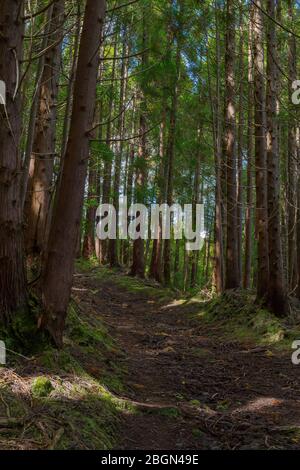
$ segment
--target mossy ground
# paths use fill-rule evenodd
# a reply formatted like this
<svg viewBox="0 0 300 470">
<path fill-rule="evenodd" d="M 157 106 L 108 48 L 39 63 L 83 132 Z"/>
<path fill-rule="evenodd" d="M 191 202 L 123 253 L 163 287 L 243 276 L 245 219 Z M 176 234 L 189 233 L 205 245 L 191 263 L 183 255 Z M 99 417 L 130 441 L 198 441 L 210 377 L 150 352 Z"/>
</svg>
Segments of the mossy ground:
<svg viewBox="0 0 300 470">
<path fill-rule="evenodd" d="M 11 349 L 23 353 L 27 358 L 9 353 L 7 366 L 0 368 L 0 407 L 1 425 L 0 449 L 111 449 L 118 445 L 118 436 L 121 428 L 120 443 L 129 449 L 133 442 L 148 448 L 150 442 L 164 442 L 170 449 L 182 431 L 185 439 L 180 445 L 202 445 L 204 449 L 213 445 L 201 420 L 206 421 L 214 413 L 219 424 L 219 444 L 223 449 L 223 428 L 227 426 L 229 413 L 238 406 L 251 405 L 258 392 L 264 397 L 266 386 L 270 396 L 285 402 L 287 393 L 294 397 L 289 379 L 296 371 L 289 370 L 290 377 L 278 372 L 291 366 L 289 354 L 281 354 L 281 350 L 291 350 L 291 342 L 300 337 L 299 318 L 297 312 L 284 320 L 275 317 L 256 303 L 254 293 L 249 291 L 231 291 L 220 297 L 208 300 L 203 292 L 188 298 L 171 289 L 166 289 L 150 281 L 132 278 L 122 271 L 99 267 L 95 260 L 85 261 L 79 260 L 67 320 L 63 350 L 56 350 L 42 336 L 39 345 L 35 339 L 33 348 L 15 343 L 7 344 Z M 289 441 L 298 439 L 298 431 L 291 431 L 296 412 L 288 402 L 281 415 Z M 264 352 L 254 357 L 259 362 L 264 377 L 257 376 L 251 351 L 258 346 L 264 346 Z M 262 419 L 254 407 L 251 411 L 254 421 L 249 420 L 249 437 L 256 418 Z M 32 309 L 34 319 L 38 314 L 38 303 L 33 298 Z M 242 383 L 237 390 L 231 388 L 237 376 Z M 223 343 L 225 354 L 219 358 L 219 343 Z M 29 330 L 23 325 L 29 336 L 35 334 L 31 323 Z M 237 436 L 233 435 L 231 444 L 235 449 Z M 249 377 L 240 374 L 240 367 L 246 370 Z M 212 394 L 217 384 L 221 384 L 220 391 Z M 255 393 L 249 388 L 249 383 L 254 383 Z M 265 445 L 263 432 L 261 446 Z M 246 441 L 249 447 L 254 443 Z"/>
<path fill-rule="evenodd" d="M 239 341 L 250 342 L 259 346 L 271 345 L 279 349 L 290 349 L 292 341 L 300 338 L 300 311 L 293 307 L 288 318 L 279 318 L 258 304 L 255 300 L 255 293 L 250 290 L 235 290 L 229 291 L 220 296 L 208 300 L 205 297 L 207 293 L 199 292 L 195 289 L 191 292 L 185 293 L 161 286 L 154 282 L 135 278 L 122 273 L 118 269 L 112 270 L 105 267 L 99 267 L 96 259 L 90 260 L 78 260 L 78 267 L 87 271 L 94 267 L 94 276 L 99 280 L 110 279 L 116 284 L 130 292 L 154 298 L 162 302 L 174 299 L 184 307 L 184 311 L 189 312 L 189 306 L 193 317 L 213 326 L 220 328 L 221 335 L 225 338 Z M 205 351 L 200 350 L 199 356 L 207 355 Z"/>
<path fill-rule="evenodd" d="M 200 294 L 188 300 L 185 307 L 191 306 L 193 312 L 192 316 L 205 324 L 210 325 L 220 331 L 221 336 L 225 339 L 249 343 L 259 346 L 271 346 L 280 349 L 291 349 L 291 345 L 294 339 L 298 339 L 300 335 L 300 314 L 295 309 L 288 317 L 283 319 L 276 316 L 260 305 L 255 300 L 255 292 L 244 290 L 227 291 L 222 296 L 214 298 L 208 301 L 202 298 Z"/>
<path fill-rule="evenodd" d="M 179 291 L 164 287 L 154 281 L 146 279 L 144 280 L 128 275 L 126 271 L 117 268 L 113 269 L 103 266 L 99 266 L 97 260 L 93 259 L 88 260 L 80 259 L 76 261 L 77 268 L 85 272 L 93 271 L 93 275 L 99 280 L 111 280 L 115 284 L 135 294 L 139 293 L 144 296 L 148 296 L 151 298 L 155 298 L 162 301 L 165 301 L 181 295 Z"/>
<path fill-rule="evenodd" d="M 83 312 L 73 299 L 69 307 L 63 350 L 54 349 L 46 340 L 30 351 L 29 344 L 25 346 L 14 339 L 6 342 L 8 349 L 6 367 L 0 367 L 0 416 L 7 417 L 7 425 L 1 426 L 0 449 L 109 449 L 114 447 L 121 411 L 126 405 L 118 400 L 113 394 L 123 389 L 122 379 L 124 372 L 116 360 L 122 353 L 105 328 L 99 316 L 95 317 Z M 9 420 L 14 417 L 13 425 Z"/>
</svg>

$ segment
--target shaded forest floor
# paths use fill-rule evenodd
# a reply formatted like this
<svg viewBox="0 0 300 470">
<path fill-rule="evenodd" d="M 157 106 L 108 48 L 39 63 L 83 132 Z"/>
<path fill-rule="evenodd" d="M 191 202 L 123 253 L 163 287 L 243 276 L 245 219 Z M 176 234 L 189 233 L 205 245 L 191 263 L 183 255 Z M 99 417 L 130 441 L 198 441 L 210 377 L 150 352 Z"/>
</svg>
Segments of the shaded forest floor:
<svg viewBox="0 0 300 470">
<path fill-rule="evenodd" d="M 180 299 L 172 292 L 147 281 L 141 282 L 111 271 L 82 263 L 74 278 L 73 297 L 65 339 L 65 349 L 59 352 L 49 347 L 27 358 L 9 359 L 7 367 L 0 368 L 0 449 L 68 448 L 97 449 L 111 448 L 124 449 L 239 449 L 300 448 L 300 383 L 299 368 L 291 363 L 291 343 L 299 331 L 297 316 L 284 325 L 264 311 L 254 306 L 251 294 L 233 292 L 218 300 L 206 301 L 202 298 Z"/>
</svg>

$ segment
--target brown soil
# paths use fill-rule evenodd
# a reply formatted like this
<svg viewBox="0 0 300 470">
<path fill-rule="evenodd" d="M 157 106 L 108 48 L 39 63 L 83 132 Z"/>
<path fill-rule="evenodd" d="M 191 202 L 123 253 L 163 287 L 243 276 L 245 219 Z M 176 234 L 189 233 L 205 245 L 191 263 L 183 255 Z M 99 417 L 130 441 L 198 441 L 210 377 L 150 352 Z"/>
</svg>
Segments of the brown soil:
<svg viewBox="0 0 300 470">
<path fill-rule="evenodd" d="M 138 292 L 130 292 L 116 285 L 113 280 L 102 282 L 87 274 L 76 277 L 76 284 L 94 292 L 81 299 L 82 303 L 90 301 L 108 327 L 110 332 L 124 352 L 124 359 L 118 359 L 120 366 L 125 366 L 127 371 L 124 378 L 125 388 L 122 398 L 135 406 L 138 412 L 124 411 L 121 422 L 118 449 L 145 449 L 149 450 L 188 449 L 264 449 L 277 448 L 294 449 L 299 447 L 300 437 L 300 387 L 299 368 L 291 364 L 290 354 L 258 348 L 253 345 L 225 340 L 219 328 L 201 324 L 200 320 L 192 319 L 190 315 L 192 307 L 186 307 L 175 301 L 161 302 L 155 295 L 151 296 Z"/>
</svg>

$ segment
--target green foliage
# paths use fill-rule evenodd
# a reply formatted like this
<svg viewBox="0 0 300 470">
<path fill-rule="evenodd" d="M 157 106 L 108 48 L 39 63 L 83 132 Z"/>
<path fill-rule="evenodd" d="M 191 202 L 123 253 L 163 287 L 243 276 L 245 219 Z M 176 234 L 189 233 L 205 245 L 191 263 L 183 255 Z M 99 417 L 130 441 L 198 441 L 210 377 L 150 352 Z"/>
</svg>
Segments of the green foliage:
<svg viewBox="0 0 300 470">
<path fill-rule="evenodd" d="M 201 295 L 190 300 L 187 304 L 198 312 L 192 315 L 209 324 L 214 324 L 220 329 L 221 335 L 228 339 L 267 346 L 268 345 L 279 348 L 286 348 L 290 349 L 291 341 L 299 336 L 299 331 L 296 327 L 292 318 L 280 319 L 262 307 L 255 300 L 255 292 L 239 290 L 241 291 L 228 291 L 221 296 L 215 298 L 208 302 L 201 299 Z"/>
<path fill-rule="evenodd" d="M 75 304 L 70 304 L 67 320 L 67 330 L 69 338 L 78 346 L 88 346 L 92 347 L 98 345 L 103 347 L 104 344 L 107 348 L 108 347 L 112 346 L 112 342 L 104 327 L 98 321 L 97 327 L 93 326 L 86 321 L 83 320 L 79 317 Z"/>
<path fill-rule="evenodd" d="M 81 374 L 83 373 L 83 369 L 79 362 L 74 358 L 66 348 L 63 350 L 59 350 L 52 348 L 44 350 L 41 354 L 38 359 L 39 364 L 44 368 L 53 371 L 60 371 L 77 373 Z"/>
<path fill-rule="evenodd" d="M 112 151 L 108 145 L 100 141 L 95 140 L 91 140 L 90 143 L 90 149 L 92 157 L 98 158 L 99 157 L 103 161 L 113 161 L 114 155 L 113 151 Z"/>
<path fill-rule="evenodd" d="M 128 291 L 137 293 L 138 292 L 150 297 L 154 297 L 161 301 L 169 299 L 174 298 L 174 291 L 168 288 L 160 287 L 156 284 L 151 285 L 150 281 L 143 280 L 128 276 L 117 276 L 114 280 L 119 286 L 124 288 Z"/>
<path fill-rule="evenodd" d="M 32 395 L 39 398 L 43 397 L 47 397 L 51 393 L 54 388 L 49 378 L 45 377 L 37 377 L 32 384 L 31 389 Z"/>
<path fill-rule="evenodd" d="M 49 339 L 43 330 L 38 329 L 38 320 L 41 310 L 40 302 L 37 296 L 31 291 L 28 294 L 28 299 L 27 306 L 16 311 L 12 317 L 10 324 L 8 326 L 0 325 L 0 329 L 1 339 L 5 341 L 7 347 L 19 353 L 30 354 L 45 349 L 49 343 Z"/>
<path fill-rule="evenodd" d="M 203 431 L 199 430 L 201 429 L 195 428 L 192 431 L 192 435 L 197 438 L 201 438 L 203 435 Z"/>
<path fill-rule="evenodd" d="M 108 334 L 99 318 L 95 318 L 87 312 L 81 313 L 73 301 L 70 306 L 66 329 L 64 350 L 57 350 L 48 343 L 40 350 L 36 350 L 35 355 L 30 362 L 26 362 L 26 374 L 23 379 L 22 372 L 24 368 L 23 359 L 18 356 L 14 363 L 14 369 L 19 374 L 11 376 L 13 381 L 18 377 L 17 385 L 23 387 L 24 393 L 20 394 L 5 381 L 0 379 L 0 393 L 4 400 L 3 407 L 12 407 L 12 416 L 25 427 L 24 436 L 17 425 L 9 437 L 15 449 L 22 445 L 23 439 L 33 440 L 37 448 L 42 448 L 67 449 L 111 449 L 115 444 L 120 412 L 134 410 L 130 404 L 116 398 L 110 390 L 115 390 L 119 392 L 123 390 L 122 379 L 124 372 L 113 360 L 121 354 L 116 344 Z M 35 412 L 39 417 L 37 427 L 29 417 Z M 4 416 L 7 410 L 2 411 L 2 406 L 0 401 L 0 414 Z M 27 403 L 32 403 L 29 411 Z M 26 386 L 29 378 L 30 387 Z"/>
<path fill-rule="evenodd" d="M 76 263 L 75 261 L 76 267 L 77 269 L 83 272 L 87 272 L 99 266 L 99 263 L 96 257 L 94 257 L 89 259 L 83 258 L 76 259 Z"/>
<path fill-rule="evenodd" d="M 156 414 L 169 418 L 178 418 L 180 415 L 180 411 L 178 408 L 174 407 L 160 407 L 158 408 L 149 408 L 147 411 L 148 414 Z"/>
</svg>

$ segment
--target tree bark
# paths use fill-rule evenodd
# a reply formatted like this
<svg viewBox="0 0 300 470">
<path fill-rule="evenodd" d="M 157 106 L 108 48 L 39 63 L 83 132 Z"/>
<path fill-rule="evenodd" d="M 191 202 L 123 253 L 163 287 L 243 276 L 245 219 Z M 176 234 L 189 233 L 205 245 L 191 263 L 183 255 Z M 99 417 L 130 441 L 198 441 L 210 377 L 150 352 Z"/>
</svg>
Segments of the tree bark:
<svg viewBox="0 0 300 470">
<path fill-rule="evenodd" d="M 161 253 L 162 255 L 162 218 L 160 213 L 158 228 L 157 239 L 153 239 L 153 244 L 149 275 L 151 279 L 152 277 L 158 282 L 162 282 L 163 277 L 162 272 Z M 158 198 L 158 202 L 159 206 L 162 202 L 163 192 L 163 186 L 164 182 L 162 177 L 164 164 L 164 160 L 165 144 L 164 146 L 165 138 L 166 112 L 165 106 L 164 104 L 162 114 L 163 118 L 160 126 L 159 139 L 159 155 L 160 159 L 158 181 L 158 189 L 159 193 Z"/>
<path fill-rule="evenodd" d="M 25 244 L 27 254 L 36 255 L 40 255 L 45 249 L 47 241 L 47 228 L 49 224 L 50 206 L 51 196 L 53 192 L 52 186 L 55 149 L 55 144 L 58 89 L 58 84 L 60 68 L 61 46 L 61 42 L 63 38 L 64 12 L 64 0 L 58 0 L 53 3 L 52 15 L 48 34 L 47 51 L 45 55 L 43 71 L 40 86 L 38 110 L 31 158 L 34 162 L 34 171 L 28 189 L 29 189 L 25 205 L 25 221 L 26 225 L 25 236 Z"/>
<path fill-rule="evenodd" d="M 175 149 L 176 125 L 177 121 L 178 91 L 180 75 L 181 47 L 181 42 L 180 38 L 177 38 L 176 61 L 176 75 L 172 93 L 172 100 L 170 114 L 170 119 L 168 139 L 166 151 L 166 170 L 165 174 L 166 178 L 166 184 L 165 201 L 171 208 L 173 201 L 173 181 Z M 171 239 L 165 239 L 164 242 L 163 261 L 164 271 L 164 285 L 171 285 Z"/>
<path fill-rule="evenodd" d="M 42 297 L 44 312 L 42 323 L 49 332 L 55 343 L 58 347 L 62 347 L 63 333 L 71 290 L 77 237 L 79 233 L 89 152 L 89 131 L 92 127 L 95 102 L 95 96 L 99 58 L 99 50 L 106 5 L 105 0 L 87 0 L 81 37 L 77 69 L 74 90 L 74 98 L 70 129 L 60 187 L 50 232 L 47 254 L 42 279 Z"/>
<path fill-rule="evenodd" d="M 202 126 L 200 125 L 198 132 L 198 149 L 196 159 L 195 172 L 194 177 L 193 200 L 193 219 L 194 231 L 196 228 L 196 207 L 200 202 L 200 180 L 201 166 L 202 158 L 200 145 L 202 136 Z M 197 272 L 199 256 L 199 250 L 196 250 L 191 253 L 191 287 L 194 288 L 197 282 Z"/>
<path fill-rule="evenodd" d="M 286 314 L 288 309 L 287 298 L 283 269 L 282 251 L 281 247 L 280 212 L 280 169 L 278 138 L 278 127 L 277 94 L 278 88 L 277 84 L 278 78 L 276 62 L 277 58 L 277 45 L 275 23 L 269 19 L 267 33 L 267 96 L 266 100 L 267 120 L 267 156 L 268 178 L 268 222 L 269 264 L 270 270 L 268 296 L 268 304 L 272 311 L 278 315 L 282 316 Z M 275 18 L 275 0 L 267 0 L 267 11 L 271 18 Z"/>
<path fill-rule="evenodd" d="M 138 203 L 144 203 L 144 193 L 146 177 L 146 163 L 147 159 L 146 150 L 146 117 L 142 110 L 140 118 L 140 131 L 141 137 L 139 145 L 136 163 L 135 189 L 136 201 Z M 140 237 L 133 241 L 133 257 L 130 275 L 139 277 L 144 279 L 145 273 L 144 243 L 144 240 Z"/>
<path fill-rule="evenodd" d="M 268 239 L 267 183 L 266 137 L 265 133 L 266 125 L 264 79 L 264 60 L 263 37 L 263 14 L 261 10 L 262 4 L 261 0 L 256 0 L 256 5 L 254 5 L 253 27 L 254 71 L 254 90 L 255 112 L 255 149 L 256 183 L 256 213 L 257 251 L 258 260 L 257 273 L 257 296 L 259 300 L 265 300 L 268 293 L 269 276 Z"/>
<path fill-rule="evenodd" d="M 60 161 L 60 170 L 57 183 L 57 191 L 60 184 L 62 168 L 63 168 L 64 156 L 65 156 L 69 133 L 73 101 L 73 95 L 75 79 L 76 72 L 78 59 L 78 55 L 80 42 L 81 18 L 80 4 L 78 1 L 77 11 L 77 15 L 76 26 L 74 36 L 73 46 L 71 50 L 70 60 L 72 65 L 71 66 L 70 75 L 68 83 L 67 92 L 67 98 L 64 116 L 61 150 Z"/>
<path fill-rule="evenodd" d="M 85 230 L 82 249 L 82 256 L 86 259 L 91 258 L 95 253 L 95 225 L 98 195 L 97 192 L 98 188 L 97 181 L 97 159 L 95 154 L 90 150 L 91 154 L 89 159 L 88 182 L 87 206 L 86 211 L 85 226 Z M 95 138 L 95 135 L 92 136 Z M 96 115 L 99 113 L 95 113 Z"/>
<path fill-rule="evenodd" d="M 296 37 L 290 33 L 288 43 L 288 86 L 289 106 L 288 141 L 288 166 L 287 171 L 288 175 L 287 196 L 287 211 L 288 233 L 288 282 L 290 291 L 294 291 L 297 284 L 297 258 L 296 235 L 296 229 L 297 225 L 296 218 L 297 213 L 296 209 L 297 205 L 297 188 L 296 184 L 297 166 L 297 152 L 296 129 L 296 125 L 294 121 L 295 117 L 293 116 L 294 108 L 290 98 L 291 94 L 291 84 L 298 78 L 296 60 Z M 292 26 L 294 20 L 293 9 L 293 4 L 292 0 L 288 0 L 288 14 L 289 22 Z"/>
<path fill-rule="evenodd" d="M 122 139 L 124 134 L 125 114 L 123 109 L 126 97 L 127 79 L 127 73 L 128 59 L 126 59 L 128 52 L 127 38 L 126 27 L 122 32 L 121 39 L 123 43 L 122 54 L 123 58 L 121 68 L 120 96 L 118 114 L 119 114 L 118 127 L 119 140 L 116 152 L 115 160 L 113 192 L 113 204 L 116 211 L 116 224 L 118 228 L 119 214 L 119 207 L 120 185 L 121 170 L 123 149 L 123 143 Z M 109 262 L 111 267 L 119 267 L 119 246 L 118 239 L 109 239 Z"/>
<path fill-rule="evenodd" d="M 34 142 L 37 114 L 38 116 L 40 91 L 42 78 L 45 65 L 45 54 L 42 54 L 39 59 L 35 77 L 35 84 L 29 114 L 29 122 L 27 128 L 27 136 L 26 143 L 22 165 L 22 175 L 20 188 L 22 211 L 24 208 L 25 202 L 34 172 L 34 159 L 32 159 L 32 151 Z M 41 44 L 41 49 L 42 51 L 46 50 L 49 39 L 49 32 L 51 25 L 51 21 L 53 9 L 53 3 L 47 11 L 46 22 L 43 33 L 43 38 Z"/>
<path fill-rule="evenodd" d="M 215 107 L 213 104 L 213 99 L 211 89 L 209 86 L 211 106 L 213 117 L 214 160 L 215 166 L 215 176 L 216 180 L 215 191 L 215 198 L 216 202 L 215 207 L 214 234 L 214 258 L 213 281 L 217 294 L 221 294 L 224 287 L 224 255 L 223 244 L 222 201 L 222 171 L 221 167 L 222 159 L 221 130 L 221 117 L 220 82 L 220 65 L 221 60 L 220 53 L 219 13 L 220 9 L 218 0 L 215 0 L 216 46 L 216 88 Z"/>
<path fill-rule="evenodd" d="M 114 108 L 114 84 L 116 69 L 116 60 L 115 60 L 117 53 L 117 43 L 115 42 L 114 46 L 113 63 L 112 65 L 111 82 L 109 97 L 108 121 L 106 131 L 106 143 L 107 147 L 111 147 L 112 121 L 112 116 Z M 104 166 L 103 187 L 103 191 L 102 204 L 108 204 L 111 202 L 112 170 L 112 160 L 110 157 L 105 160 Z M 105 264 L 108 260 L 108 240 L 100 240 L 100 264 Z"/>
<path fill-rule="evenodd" d="M 244 134 L 244 109 L 243 105 L 244 83 L 244 38 L 243 15 L 242 6 L 240 9 L 240 25 L 239 30 L 240 34 L 239 43 L 239 63 L 238 67 L 239 71 L 239 105 L 238 113 L 239 117 L 238 122 L 238 136 L 237 159 L 237 244 L 238 266 L 238 270 L 239 284 L 241 284 L 242 276 L 242 266 L 243 252 L 242 248 L 243 234 L 243 156 Z"/>
<path fill-rule="evenodd" d="M 10 323 L 17 312 L 26 308 L 27 297 L 26 292 L 26 279 L 24 263 L 24 254 L 22 230 L 22 212 L 20 196 L 20 186 L 21 160 L 19 151 L 21 128 L 21 101 L 18 86 L 18 72 L 22 56 L 23 18 L 23 0 L 1 0 L 0 5 L 0 79 L 6 83 L 6 105 L 0 105 L 0 231 L 0 321 L 6 324 Z"/>
<path fill-rule="evenodd" d="M 253 215 L 253 191 L 252 187 L 253 183 L 253 171 L 252 167 L 254 158 L 253 157 L 254 146 L 253 137 L 254 132 L 253 123 L 254 118 L 253 111 L 254 94 L 253 93 L 253 5 L 250 8 L 250 16 L 248 36 L 249 37 L 248 42 L 248 115 L 247 154 L 247 201 L 245 215 L 245 254 L 243 284 L 244 288 L 249 288 L 251 283 L 251 272 L 252 250 L 252 237 Z"/>
<path fill-rule="evenodd" d="M 147 139 L 146 135 L 147 123 L 147 119 L 146 115 L 147 111 L 146 100 L 143 87 L 142 85 L 140 92 L 140 136 L 141 134 L 136 162 L 135 189 L 136 202 L 144 204 L 145 200 L 146 176 L 147 174 Z M 137 276 L 141 278 L 145 278 L 145 263 L 144 240 L 140 237 L 133 241 L 132 264 L 130 272 L 131 276 Z M 143 50 L 146 50 L 147 40 L 146 19 L 143 13 L 143 29 L 142 44 Z M 145 68 L 148 62 L 147 53 L 145 52 L 142 56 L 142 67 Z"/>
<path fill-rule="evenodd" d="M 236 125 L 235 120 L 235 75 L 234 71 L 235 65 L 235 24 L 234 5 L 232 0 L 227 0 L 227 16 L 225 66 L 225 98 L 226 102 L 225 109 L 225 125 L 224 146 L 227 169 L 227 231 L 226 266 L 225 289 L 237 288 L 240 284 L 239 280 L 238 249 L 237 214 L 237 183 L 235 144 L 235 129 Z"/>
</svg>

